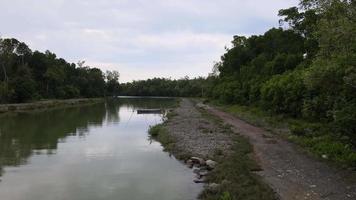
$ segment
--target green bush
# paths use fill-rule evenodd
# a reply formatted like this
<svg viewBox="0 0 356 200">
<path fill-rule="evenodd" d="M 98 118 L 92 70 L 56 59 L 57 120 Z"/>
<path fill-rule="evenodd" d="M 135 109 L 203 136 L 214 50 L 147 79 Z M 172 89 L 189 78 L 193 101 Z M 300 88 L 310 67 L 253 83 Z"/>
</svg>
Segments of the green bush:
<svg viewBox="0 0 356 200">
<path fill-rule="evenodd" d="M 292 116 L 300 116 L 302 107 L 304 92 L 305 94 L 305 89 L 302 77 L 302 73 L 298 71 L 290 72 L 281 75 L 277 75 L 275 76 L 264 84 L 261 89 L 261 102 L 264 108 L 272 111 L 276 113 L 281 113 L 288 114 Z"/>
</svg>

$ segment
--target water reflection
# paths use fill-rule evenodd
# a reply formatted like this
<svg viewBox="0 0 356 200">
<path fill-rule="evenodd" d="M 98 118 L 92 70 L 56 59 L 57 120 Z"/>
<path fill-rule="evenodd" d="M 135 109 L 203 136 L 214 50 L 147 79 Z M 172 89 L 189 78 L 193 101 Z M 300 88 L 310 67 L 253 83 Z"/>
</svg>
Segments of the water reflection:
<svg viewBox="0 0 356 200">
<path fill-rule="evenodd" d="M 88 130 L 88 126 L 101 126 L 105 116 L 106 112 L 105 104 L 91 105 L 89 110 L 86 106 L 81 107 L 69 108 L 54 110 L 50 110 L 42 112 L 26 113 L 20 113 L 13 116 L 2 116 L 0 119 L 0 168 L 2 172 L 3 166 L 13 166 L 25 164 L 28 157 L 35 153 L 37 154 L 42 153 L 52 154 L 56 150 L 58 142 L 64 142 L 67 136 L 84 136 Z"/>
<path fill-rule="evenodd" d="M 168 108 L 176 101 L 167 99 L 117 99 L 105 103 L 88 106 L 60 109 L 34 113 L 0 117 L 0 166 L 2 173 L 0 184 L 0 199 L 23 200 L 36 200 L 40 199 L 53 200 L 96 200 L 100 199 L 111 200 L 152 200 L 163 199 L 168 200 L 195 199 L 202 187 L 193 183 L 194 175 L 192 171 L 163 152 L 160 143 L 148 141 L 147 130 L 149 126 L 161 121 L 162 116 L 157 114 L 139 115 L 134 110 L 141 108 Z"/>
<path fill-rule="evenodd" d="M 104 122 L 109 123 L 120 123 L 120 108 L 124 107 L 133 112 L 139 108 L 168 108 L 174 103 L 174 99 L 128 98 L 122 98 L 113 100 L 93 105 L 50 110 L 40 112 L 28 113 L 19 113 L 12 116 L 7 115 L 0 117 L 0 177 L 3 173 L 3 167 L 8 166 L 14 166 L 26 164 L 27 158 L 34 154 L 52 154 L 56 152 L 58 143 L 64 143 L 67 136 L 75 136 L 84 137 L 88 132 L 89 127 L 98 127 L 102 126 Z"/>
</svg>

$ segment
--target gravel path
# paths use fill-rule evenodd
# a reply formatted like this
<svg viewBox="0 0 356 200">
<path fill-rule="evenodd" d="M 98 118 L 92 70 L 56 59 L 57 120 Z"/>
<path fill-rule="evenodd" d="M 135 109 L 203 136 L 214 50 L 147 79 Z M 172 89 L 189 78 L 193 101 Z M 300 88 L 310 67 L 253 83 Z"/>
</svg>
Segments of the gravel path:
<svg viewBox="0 0 356 200">
<path fill-rule="evenodd" d="M 236 131 L 242 135 L 247 136 L 254 147 L 254 151 L 257 159 L 263 171 L 258 172 L 265 180 L 275 190 L 282 200 L 317 200 L 321 199 L 326 200 L 356 200 L 356 180 L 351 180 L 354 176 L 354 172 L 338 170 L 312 158 L 303 153 L 293 144 L 281 139 L 262 129 L 249 124 L 229 114 L 212 107 L 206 107 L 206 109 L 213 114 L 214 114 L 233 126 Z M 196 122 L 193 121 L 189 123 L 194 127 Z M 191 120 L 189 120 L 183 123 L 187 123 Z"/>
<path fill-rule="evenodd" d="M 179 107 L 174 110 L 176 114 L 173 119 L 168 121 L 167 126 L 169 134 L 175 138 L 175 151 L 188 154 L 199 157 L 206 158 L 213 155 L 217 150 L 225 151 L 229 149 L 232 143 L 228 135 L 222 131 L 219 127 L 210 120 L 204 118 L 201 113 L 194 105 L 190 100 L 186 99 L 182 99 Z"/>
</svg>

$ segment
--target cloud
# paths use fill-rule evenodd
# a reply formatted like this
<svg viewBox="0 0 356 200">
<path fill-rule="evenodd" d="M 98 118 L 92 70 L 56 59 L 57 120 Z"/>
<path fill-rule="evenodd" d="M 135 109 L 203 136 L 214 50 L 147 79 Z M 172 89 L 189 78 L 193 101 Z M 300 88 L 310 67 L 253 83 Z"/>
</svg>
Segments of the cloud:
<svg viewBox="0 0 356 200">
<path fill-rule="evenodd" d="M 95 64 L 104 70 L 109 69 L 116 69 L 120 71 L 122 81 L 160 76 L 178 78 L 185 75 L 196 76 L 208 75 L 214 62 L 224 53 L 224 46 L 229 45 L 233 35 L 242 35 L 261 34 L 273 26 L 278 26 L 277 13 L 279 9 L 297 5 L 297 0 L 250 1 L 244 0 L 225 0 L 221 1 L 211 0 L 102 0 L 48 0 L 44 1 L 32 0 L 1 0 L 0 22 L 1 26 L 0 35 L 4 37 L 15 37 L 29 44 L 31 48 L 43 51 L 48 49 L 67 60 L 74 62 L 84 59 L 90 64 Z"/>
</svg>

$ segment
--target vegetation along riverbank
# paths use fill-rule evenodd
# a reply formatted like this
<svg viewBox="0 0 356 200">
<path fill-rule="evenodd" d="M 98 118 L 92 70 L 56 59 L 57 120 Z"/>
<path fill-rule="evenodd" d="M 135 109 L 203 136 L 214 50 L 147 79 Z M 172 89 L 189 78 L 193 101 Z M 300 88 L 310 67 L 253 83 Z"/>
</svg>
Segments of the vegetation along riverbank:
<svg viewBox="0 0 356 200">
<path fill-rule="evenodd" d="M 80 98 L 82 99 L 77 99 L 57 100 L 50 100 L 38 101 L 30 103 L 10 104 L 0 104 L 0 115 L 1 113 L 14 112 L 24 112 L 38 110 L 53 108 L 71 106 L 76 106 L 81 105 L 92 104 L 102 102 L 104 102 L 104 98 Z"/>
</svg>

